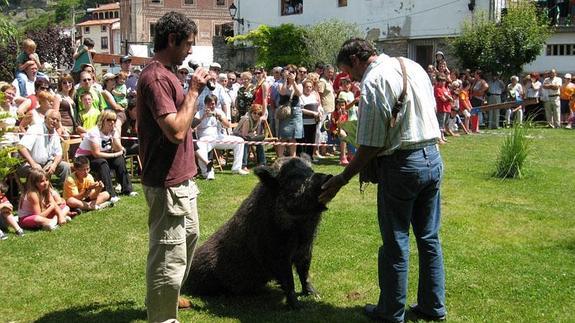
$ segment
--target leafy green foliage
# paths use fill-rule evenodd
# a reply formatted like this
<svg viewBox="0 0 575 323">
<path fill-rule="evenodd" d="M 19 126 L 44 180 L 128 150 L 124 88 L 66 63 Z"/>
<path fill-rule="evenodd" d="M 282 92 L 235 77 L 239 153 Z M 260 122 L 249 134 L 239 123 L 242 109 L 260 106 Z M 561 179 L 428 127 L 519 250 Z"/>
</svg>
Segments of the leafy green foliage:
<svg viewBox="0 0 575 323">
<path fill-rule="evenodd" d="M 275 66 L 284 66 L 290 63 L 298 65 L 302 65 L 309 54 L 305 41 L 305 29 L 291 24 L 283 24 L 277 27 L 271 27 L 266 25 L 262 25 L 246 34 L 230 37 L 226 40 L 231 43 L 236 42 L 247 42 L 258 48 L 257 64 L 266 68 L 271 68 Z"/>
<path fill-rule="evenodd" d="M 306 32 L 305 37 L 305 43 L 309 54 L 305 65 L 309 67 L 313 66 L 318 61 L 335 65 L 337 54 L 343 42 L 352 37 L 358 37 L 362 35 L 357 24 L 353 24 L 335 19 L 332 20 L 326 20 L 314 25 L 305 27 Z"/>
<path fill-rule="evenodd" d="M 14 156 L 17 151 L 17 146 L 5 146 L 0 148 L 0 181 L 4 181 L 7 175 L 13 172 L 18 165 L 20 165 L 21 161 L 20 159 Z M 5 119 L 12 117 L 10 114 L 4 112 L 0 112 L 0 122 Z M 0 128 L 0 140 L 1 142 L 6 131 Z M 0 102 L 3 102 L 5 100 L 4 93 L 0 91 Z"/>
<path fill-rule="evenodd" d="M 462 65 L 469 68 L 477 68 L 490 72 L 500 71 L 507 75 L 520 74 L 523 65 L 533 61 L 541 51 L 550 32 L 545 16 L 539 15 L 535 6 L 532 2 L 522 1 L 508 9 L 508 13 L 502 18 L 500 23 L 489 20 L 484 12 L 480 12 L 471 19 L 463 23 L 461 35 L 453 41 L 452 46 Z"/>
<path fill-rule="evenodd" d="M 528 137 L 529 122 L 523 125 L 515 122 L 512 131 L 507 135 L 500 149 L 500 153 L 496 163 L 496 170 L 493 176 L 500 178 L 520 178 L 523 176 L 525 163 L 529 153 L 530 140 Z"/>
<path fill-rule="evenodd" d="M 14 24 L 4 16 L 0 14 L 0 62 L 3 62 L 0 65 L 0 80 L 11 80 L 14 78 L 15 64 L 17 52 L 17 41 L 20 37 L 20 33 Z"/>
</svg>

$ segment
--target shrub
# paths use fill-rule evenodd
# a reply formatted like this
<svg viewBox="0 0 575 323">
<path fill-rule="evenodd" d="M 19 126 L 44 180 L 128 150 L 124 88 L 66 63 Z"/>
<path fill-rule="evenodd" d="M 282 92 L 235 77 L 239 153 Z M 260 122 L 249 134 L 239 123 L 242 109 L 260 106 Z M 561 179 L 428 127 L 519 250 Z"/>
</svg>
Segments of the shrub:
<svg viewBox="0 0 575 323">
<path fill-rule="evenodd" d="M 496 170 L 494 176 L 498 178 L 522 178 L 526 159 L 529 153 L 530 144 L 530 140 L 527 135 L 531 126 L 529 120 L 524 124 L 515 123 L 511 132 L 506 137 L 500 150 L 496 165 Z"/>
</svg>

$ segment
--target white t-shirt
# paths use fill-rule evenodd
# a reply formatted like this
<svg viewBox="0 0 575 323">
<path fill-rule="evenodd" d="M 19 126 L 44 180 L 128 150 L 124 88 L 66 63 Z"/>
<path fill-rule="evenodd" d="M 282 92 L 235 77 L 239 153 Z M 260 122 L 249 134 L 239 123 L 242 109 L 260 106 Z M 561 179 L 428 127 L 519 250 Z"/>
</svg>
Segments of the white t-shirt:
<svg viewBox="0 0 575 323">
<path fill-rule="evenodd" d="M 20 141 L 19 144 L 26 148 L 30 152 L 32 159 L 39 164 L 44 165 L 50 160 L 54 160 L 57 155 L 62 155 L 62 151 L 61 140 L 59 136 L 54 130 L 52 134 L 48 134 L 48 130 L 44 123 L 41 123 L 30 126 Z"/>
<path fill-rule="evenodd" d="M 209 136 L 216 137 L 223 134 L 223 128 L 216 118 L 216 114 L 220 116 L 220 118 L 225 117 L 224 112 L 220 109 L 215 108 L 213 115 L 209 116 L 202 120 L 205 113 L 206 113 L 206 109 L 201 110 L 196 113 L 195 118 L 203 121 L 199 124 L 196 129 L 198 138 Z"/>
<path fill-rule="evenodd" d="M 99 127 L 92 127 L 85 135 L 76 152 L 75 156 L 92 156 L 91 145 L 92 142 L 98 144 L 101 152 L 112 152 L 112 138 L 119 138 L 114 129 L 108 136 L 100 131 Z"/>
</svg>

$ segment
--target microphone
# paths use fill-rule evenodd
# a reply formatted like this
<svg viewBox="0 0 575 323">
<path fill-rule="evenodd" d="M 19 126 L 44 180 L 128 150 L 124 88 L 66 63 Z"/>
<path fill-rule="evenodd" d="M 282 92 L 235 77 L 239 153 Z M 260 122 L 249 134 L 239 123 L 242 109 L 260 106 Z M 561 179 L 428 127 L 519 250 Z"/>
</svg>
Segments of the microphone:
<svg viewBox="0 0 575 323">
<path fill-rule="evenodd" d="M 188 62 L 188 66 L 195 71 L 199 66 L 199 64 L 197 61 L 193 60 L 189 60 Z M 206 85 L 210 91 L 212 91 L 216 89 L 215 83 L 213 79 L 209 79 Z"/>
</svg>

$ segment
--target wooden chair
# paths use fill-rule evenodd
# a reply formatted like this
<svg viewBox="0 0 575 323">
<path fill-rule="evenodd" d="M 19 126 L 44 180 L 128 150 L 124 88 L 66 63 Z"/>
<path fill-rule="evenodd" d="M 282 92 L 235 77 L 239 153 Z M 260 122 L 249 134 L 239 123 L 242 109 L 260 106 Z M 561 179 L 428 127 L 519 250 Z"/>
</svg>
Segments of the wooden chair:
<svg viewBox="0 0 575 323">
<path fill-rule="evenodd" d="M 79 138 L 71 138 L 69 139 L 62 140 L 62 142 L 63 160 L 67 162 L 70 162 L 70 155 L 72 155 L 72 159 L 75 152 L 75 150 L 71 152 L 70 150 L 72 146 L 79 145 L 83 139 Z"/>
<path fill-rule="evenodd" d="M 141 172 L 142 167 L 142 163 L 139 155 L 137 154 L 131 154 L 125 156 L 126 168 L 128 168 L 128 170 L 132 178 L 134 178 L 134 174 L 138 174 L 137 173 L 138 168 Z M 137 166 L 135 165 L 137 162 Z"/>
</svg>

